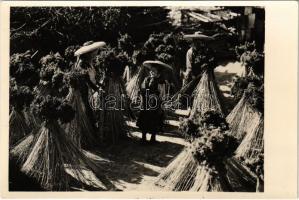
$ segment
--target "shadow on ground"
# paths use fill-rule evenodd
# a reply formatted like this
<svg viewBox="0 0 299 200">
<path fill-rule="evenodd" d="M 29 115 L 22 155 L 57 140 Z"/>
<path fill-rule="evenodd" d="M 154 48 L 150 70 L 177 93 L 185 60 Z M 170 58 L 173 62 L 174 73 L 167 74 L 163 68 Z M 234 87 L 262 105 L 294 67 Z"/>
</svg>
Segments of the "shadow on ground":
<svg viewBox="0 0 299 200">
<path fill-rule="evenodd" d="M 126 141 L 124 141 L 117 145 L 107 148 L 106 148 L 94 153 L 107 161 L 100 163 L 103 169 L 103 173 L 106 175 L 109 180 L 119 182 L 125 182 L 135 184 L 140 184 L 144 176 L 152 176 L 154 177 L 159 175 L 160 169 L 166 167 L 172 159 L 180 153 L 184 146 L 176 143 L 167 142 L 165 141 L 154 144 L 141 144 L 140 139 L 136 137 L 132 137 Z"/>
</svg>

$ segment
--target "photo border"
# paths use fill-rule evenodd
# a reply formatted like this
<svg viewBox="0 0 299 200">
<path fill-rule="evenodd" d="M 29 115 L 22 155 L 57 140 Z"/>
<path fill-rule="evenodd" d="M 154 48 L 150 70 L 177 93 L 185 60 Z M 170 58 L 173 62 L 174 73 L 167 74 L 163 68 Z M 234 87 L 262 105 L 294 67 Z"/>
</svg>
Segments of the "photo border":
<svg viewBox="0 0 299 200">
<path fill-rule="evenodd" d="M 58 1 L 17 1 L 9 2 L 0 2 L 1 8 L 0 13 L 1 19 L 0 38 L 0 46 L 1 50 L 0 59 L 0 75 L 1 79 L 0 90 L 1 102 L 0 106 L 1 110 L 0 119 L 1 177 L 1 195 L 6 198 L 116 198 L 228 198 L 295 198 L 297 195 L 297 78 L 298 44 L 298 2 L 294 1 L 183 1 L 96 1 L 70 1 L 66 2 Z M 260 6 L 265 7 L 265 112 L 265 124 L 264 129 L 265 145 L 265 184 L 263 193 L 235 192 L 166 192 L 162 191 L 152 192 L 143 191 L 105 192 L 8 192 L 8 145 L 9 87 L 9 6 L 120 6 Z"/>
</svg>

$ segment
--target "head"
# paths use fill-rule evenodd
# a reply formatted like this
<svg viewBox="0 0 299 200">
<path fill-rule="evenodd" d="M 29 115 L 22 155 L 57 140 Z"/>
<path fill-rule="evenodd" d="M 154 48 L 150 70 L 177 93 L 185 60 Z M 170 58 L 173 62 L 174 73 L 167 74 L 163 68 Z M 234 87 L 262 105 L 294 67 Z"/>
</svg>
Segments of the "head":
<svg viewBox="0 0 299 200">
<path fill-rule="evenodd" d="M 199 40 L 193 40 L 192 47 L 193 48 L 196 50 L 197 50 L 205 46 L 205 43 L 203 41 Z"/>
<path fill-rule="evenodd" d="M 145 59 L 144 52 L 141 50 L 135 50 L 132 57 L 133 63 L 136 65 L 141 65 Z"/>
<path fill-rule="evenodd" d="M 86 62 L 90 62 L 93 61 L 98 53 L 98 49 L 95 50 L 90 52 L 80 55 L 80 59 Z"/>
<path fill-rule="evenodd" d="M 81 59 L 86 62 L 90 62 L 95 58 L 98 53 L 99 49 L 96 49 L 94 50 L 81 55 L 80 56 Z M 93 41 L 87 41 L 89 42 L 85 42 L 83 45 L 83 46 L 87 46 L 93 44 Z"/>
<path fill-rule="evenodd" d="M 159 74 L 157 69 L 153 67 L 154 68 L 151 68 L 150 72 L 150 76 L 153 77 L 159 78 L 158 77 L 161 75 Z"/>
</svg>

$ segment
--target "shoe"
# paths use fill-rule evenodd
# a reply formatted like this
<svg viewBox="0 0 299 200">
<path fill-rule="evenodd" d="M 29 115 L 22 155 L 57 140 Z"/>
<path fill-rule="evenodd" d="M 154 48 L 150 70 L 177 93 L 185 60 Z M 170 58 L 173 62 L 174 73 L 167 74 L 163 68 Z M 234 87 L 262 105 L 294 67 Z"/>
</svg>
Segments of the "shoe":
<svg viewBox="0 0 299 200">
<path fill-rule="evenodd" d="M 157 143 L 156 139 L 151 139 L 150 142 L 152 144 L 157 144 L 158 142 Z"/>
</svg>

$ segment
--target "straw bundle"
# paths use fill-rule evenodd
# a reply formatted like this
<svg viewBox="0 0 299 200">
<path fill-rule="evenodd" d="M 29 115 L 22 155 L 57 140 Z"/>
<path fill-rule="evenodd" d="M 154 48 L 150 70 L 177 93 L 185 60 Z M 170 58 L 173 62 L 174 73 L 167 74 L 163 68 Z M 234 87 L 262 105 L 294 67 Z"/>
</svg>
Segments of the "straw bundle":
<svg viewBox="0 0 299 200">
<path fill-rule="evenodd" d="M 136 102 L 138 98 L 140 93 L 140 89 L 142 82 L 144 79 L 145 75 L 145 71 L 144 67 L 140 67 L 138 71 L 126 85 L 126 90 L 128 95 L 132 102 Z"/>
<path fill-rule="evenodd" d="M 55 98 L 49 96 L 45 99 L 39 97 L 34 103 L 40 103 L 35 105 L 34 111 L 44 120 L 39 130 L 28 136 L 13 149 L 11 151 L 11 156 L 18 158 L 19 162 L 21 165 L 21 171 L 37 180 L 44 189 L 49 190 L 70 190 L 71 183 L 73 180 L 71 176 L 79 181 L 83 184 L 88 184 L 101 189 L 108 189 L 104 187 L 101 181 L 90 181 L 86 174 L 86 170 L 91 172 L 98 178 L 103 179 L 99 174 L 99 168 L 86 157 L 71 140 L 66 137 L 66 134 L 59 124 L 58 119 L 62 122 L 65 123 L 71 120 L 74 115 L 71 111 L 71 107 L 59 101 Z M 65 115 L 61 113 L 66 113 Z"/>
<path fill-rule="evenodd" d="M 259 121 L 257 128 L 251 130 L 251 132 L 248 132 L 237 149 L 235 153 L 237 158 L 252 159 L 254 159 L 258 157 L 259 153 L 263 150 L 264 146 L 264 133 L 263 135 L 264 122 L 262 116 L 260 116 Z"/>
<path fill-rule="evenodd" d="M 75 112 L 75 116 L 73 120 L 67 124 L 66 123 L 65 129 L 66 133 L 79 148 L 84 147 L 94 147 L 97 140 L 94 134 L 95 131 L 86 113 L 86 109 L 84 104 L 80 93 L 78 90 L 71 88 L 67 97 L 66 98 L 67 102 L 69 102 Z"/>
<path fill-rule="evenodd" d="M 178 191 L 232 191 L 231 187 L 226 176 L 226 172 L 224 162 L 226 158 L 231 156 L 233 150 L 236 145 L 230 136 L 221 134 L 217 128 L 206 132 L 202 137 L 194 139 L 189 147 L 186 147 L 171 163 L 164 172 L 162 172 L 155 184 L 167 190 Z"/>
<path fill-rule="evenodd" d="M 199 114 L 199 121 L 201 117 L 206 111 L 213 110 L 222 114 L 223 116 L 223 109 L 220 102 L 217 90 L 217 86 L 214 79 L 212 73 L 214 72 L 210 71 L 205 71 L 202 76 L 200 81 L 196 87 L 195 91 L 193 93 L 194 97 L 193 104 L 190 114 L 191 119 L 192 118 L 197 114 Z"/>
<path fill-rule="evenodd" d="M 129 116 L 125 93 L 126 92 L 123 83 L 119 77 L 117 78 L 108 77 L 107 83 L 105 89 L 105 94 L 108 96 L 105 96 L 105 102 L 104 100 L 105 105 L 103 110 L 99 110 L 98 116 L 99 126 L 99 136 L 103 141 L 105 143 L 115 144 L 122 138 L 127 137 L 127 127 L 125 119 L 125 116 Z M 107 97 L 113 97 L 113 99 Z"/>
<path fill-rule="evenodd" d="M 257 129 L 260 121 L 260 116 L 259 112 L 255 109 L 252 108 L 248 101 L 248 96 L 244 93 L 242 97 L 238 103 L 231 112 L 226 118 L 227 122 L 229 123 L 230 129 L 230 133 L 237 138 L 237 139 L 242 140 L 246 134 L 252 132 L 256 129 Z"/>
<path fill-rule="evenodd" d="M 238 160 L 233 157 L 228 159 L 224 162 L 227 173 L 228 180 L 230 184 L 234 191 L 245 192 L 253 192 L 257 189 L 255 189 L 256 185 L 256 180 L 255 175 L 251 172 L 252 171 L 248 168 Z"/>
<path fill-rule="evenodd" d="M 192 146 L 188 146 L 175 158 L 174 158 L 164 171 L 158 176 L 156 182 L 155 180 L 155 185 L 156 185 L 168 191 L 184 191 L 189 190 L 192 185 L 194 184 L 194 176 L 195 178 L 197 172 L 200 167 L 194 157 L 192 153 Z"/>
<path fill-rule="evenodd" d="M 30 129 L 28 125 L 27 125 L 24 117 L 22 113 L 17 111 L 18 110 L 13 109 L 9 117 L 9 145 L 11 146 L 15 144 L 21 139 L 27 135 L 30 131 Z"/>
<path fill-rule="evenodd" d="M 69 190 L 70 188 L 71 180 L 70 175 L 66 173 L 65 168 L 67 163 L 67 168 L 72 172 L 76 179 L 78 179 L 84 183 L 88 183 L 87 177 L 83 174 L 82 169 L 82 165 L 85 167 L 92 167 L 92 171 L 96 168 L 94 166 L 90 166 L 91 161 L 88 160 L 83 153 L 79 151 L 75 144 L 74 144 L 69 140 L 65 137 L 65 132 L 59 126 L 57 122 L 44 123 L 42 127 L 34 137 L 36 142 L 32 145 L 31 149 L 24 163 L 21 168 L 21 171 L 34 178 L 38 180 L 43 188 L 50 190 Z"/>
<path fill-rule="evenodd" d="M 30 130 L 33 130 L 40 127 L 41 123 L 40 119 L 34 115 L 28 107 L 27 107 L 23 110 L 23 114 L 25 119 L 26 124 L 28 125 Z"/>
<path fill-rule="evenodd" d="M 29 126 L 26 122 L 24 115 L 24 109 L 28 106 L 29 106 L 33 99 L 33 95 L 29 87 L 25 86 L 16 87 L 18 86 L 11 88 L 10 93 L 10 103 L 12 107 L 12 110 L 9 117 L 9 136 L 10 146 L 14 145 L 15 143 L 23 137 L 30 133 L 31 130 Z"/>
</svg>

